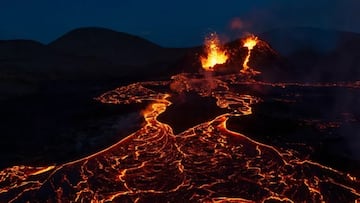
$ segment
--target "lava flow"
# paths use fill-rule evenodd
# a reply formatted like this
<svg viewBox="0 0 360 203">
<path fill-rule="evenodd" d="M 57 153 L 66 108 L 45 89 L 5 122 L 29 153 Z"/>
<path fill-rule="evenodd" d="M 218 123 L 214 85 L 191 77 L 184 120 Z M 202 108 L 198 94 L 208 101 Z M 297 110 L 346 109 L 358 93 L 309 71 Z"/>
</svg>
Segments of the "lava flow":
<svg viewBox="0 0 360 203">
<path fill-rule="evenodd" d="M 188 74 L 180 74 L 172 77 L 170 81 L 136 83 L 107 92 L 96 99 L 103 103 L 126 105 L 130 103 L 151 102 L 148 108 L 143 112 L 144 124 L 142 128 L 104 150 L 79 160 L 62 165 L 35 168 L 23 166 L 16 166 L 0 171 L 0 199 L 4 202 L 170 202 L 356 202 L 360 200 L 360 182 L 358 178 L 312 161 L 299 159 L 291 150 L 281 149 L 258 142 L 240 133 L 231 131 L 227 127 L 227 120 L 232 117 L 252 115 L 252 105 L 261 102 L 261 98 L 239 93 L 232 84 L 240 84 L 242 79 L 236 75 L 214 76 L 214 87 L 211 92 L 204 90 L 208 85 L 198 85 L 207 81 L 203 78 Z M 159 121 L 158 116 L 166 111 L 168 106 L 172 105 L 172 96 L 181 93 L 191 92 L 204 97 L 213 97 L 218 107 L 229 111 L 207 122 L 196 125 L 175 136 L 171 126 Z M 149 87 L 157 87 L 165 92 L 157 92 Z"/>
<path fill-rule="evenodd" d="M 218 64 L 224 64 L 228 60 L 228 56 L 226 52 L 221 46 L 220 40 L 219 39 L 216 33 L 211 33 L 205 40 L 205 52 L 206 56 L 201 56 L 200 59 L 203 68 L 208 71 L 213 71 L 214 66 Z"/>
<path fill-rule="evenodd" d="M 247 37 L 244 41 L 243 47 L 246 47 L 248 50 L 246 57 L 243 63 L 243 70 L 242 68 L 241 73 L 247 73 L 256 74 L 260 73 L 258 71 L 254 71 L 251 67 L 249 67 L 248 63 L 249 63 L 252 51 L 257 44 L 258 42 L 258 38 L 254 36 Z"/>
<path fill-rule="evenodd" d="M 182 73 L 171 77 L 169 81 L 158 81 L 140 82 L 121 87 L 103 94 L 95 99 L 102 103 L 117 105 L 127 105 L 133 103 L 150 103 L 142 113 L 144 123 L 140 129 L 104 150 L 78 160 L 64 164 L 39 167 L 23 166 L 13 166 L 0 171 L 0 202 L 162 202 L 322 202 L 360 202 L 360 179 L 349 174 L 307 159 L 300 158 L 298 152 L 290 149 L 284 149 L 261 143 L 241 133 L 232 131 L 227 128 L 227 121 L 232 118 L 252 115 L 252 106 L 263 99 L 238 91 L 243 87 L 258 86 L 287 87 L 285 86 L 337 88 L 360 88 L 358 83 L 309 84 L 293 83 L 269 83 L 245 79 L 241 74 L 215 75 L 210 80 L 203 75 Z M 158 116 L 166 111 L 169 106 L 178 101 L 176 96 L 193 94 L 214 99 L 216 103 L 214 107 L 223 109 L 227 113 L 220 113 L 210 121 L 198 123 L 178 134 L 174 134 L 172 126 L 158 121 Z M 213 33 L 206 41 L 206 57 L 200 57 L 204 70 L 212 71 L 216 64 L 225 64 L 228 58 L 227 54 L 220 46 L 219 38 Z M 258 73 L 248 66 L 252 50 L 258 43 L 257 37 L 251 37 L 245 40 L 244 45 L 248 50 L 241 72 L 245 74 L 254 74 Z M 186 113 L 171 116 L 182 117 Z"/>
</svg>

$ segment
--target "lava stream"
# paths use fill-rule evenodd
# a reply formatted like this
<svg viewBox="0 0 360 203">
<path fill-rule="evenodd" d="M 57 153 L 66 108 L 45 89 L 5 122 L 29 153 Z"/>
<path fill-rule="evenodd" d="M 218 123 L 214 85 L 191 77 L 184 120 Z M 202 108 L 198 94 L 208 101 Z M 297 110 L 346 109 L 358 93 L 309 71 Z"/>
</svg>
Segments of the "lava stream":
<svg viewBox="0 0 360 203">
<path fill-rule="evenodd" d="M 203 87 L 198 85 L 199 79 L 195 81 L 183 74 L 172 78 L 181 78 L 181 83 L 171 86 L 190 92 L 194 92 L 204 97 L 210 96 L 216 98 L 218 107 L 228 109 L 229 113 L 222 114 L 210 121 L 199 124 L 175 136 L 171 127 L 156 118 L 172 104 L 170 93 L 160 93 L 146 87 L 147 85 L 165 88 L 175 81 L 137 83 L 115 89 L 96 98 L 103 103 L 124 104 L 152 101 L 149 106 L 143 113 L 145 123 L 142 128 L 106 149 L 85 158 L 59 166 L 39 167 L 16 166 L 0 171 L 0 199 L 5 202 L 25 202 L 30 200 L 34 202 L 268 202 L 355 202 L 360 200 L 360 182 L 358 178 L 312 161 L 299 159 L 291 152 L 258 142 L 240 133 L 231 131 L 226 126 L 227 120 L 234 116 L 251 115 L 251 105 L 261 100 L 250 95 L 242 95 L 232 89 L 218 77 L 217 87 L 209 94 L 204 94 Z"/>
<path fill-rule="evenodd" d="M 258 38 L 254 36 L 249 36 L 251 37 L 246 38 L 243 43 L 243 47 L 246 47 L 248 50 L 246 57 L 243 63 L 243 70 L 242 68 L 241 73 L 246 73 L 257 74 L 260 72 L 255 71 L 250 67 L 249 67 L 248 63 L 249 63 L 252 52 L 252 51 L 257 44 L 258 42 Z"/>
</svg>

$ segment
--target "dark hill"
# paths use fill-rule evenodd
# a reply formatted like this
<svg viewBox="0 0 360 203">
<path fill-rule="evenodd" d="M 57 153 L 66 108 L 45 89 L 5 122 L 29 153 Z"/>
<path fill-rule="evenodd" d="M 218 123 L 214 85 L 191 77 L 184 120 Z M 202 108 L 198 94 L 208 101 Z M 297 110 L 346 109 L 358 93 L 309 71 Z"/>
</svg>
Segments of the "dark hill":
<svg viewBox="0 0 360 203">
<path fill-rule="evenodd" d="M 162 61 L 172 59 L 177 52 L 172 49 L 165 49 L 149 41 L 133 35 L 101 28 L 80 28 L 69 32 L 48 45 L 50 47 L 60 52 L 69 54 L 74 56 L 89 57 L 107 61 L 113 64 L 120 65 L 145 65 Z"/>
<path fill-rule="evenodd" d="M 177 62 L 182 59 L 188 49 L 164 48 L 159 46 L 151 42 L 136 36 L 100 28 L 82 28 L 71 31 L 48 45 L 45 45 L 35 41 L 27 40 L 12 40 L 0 41 L 0 89 L 2 92 L 0 100 L 19 96 L 34 92 L 35 87 L 39 86 L 39 82 L 43 83 L 48 81 L 52 82 L 68 80 L 77 81 L 104 81 L 129 80 L 160 75 L 168 75 Z"/>
<path fill-rule="evenodd" d="M 11 58 L 28 58 L 37 55 L 42 55 L 47 53 L 47 49 L 45 45 L 41 44 L 40 42 L 29 40 L 2 40 L 4 41 L 0 41 L 0 60 L 3 60 Z"/>
</svg>

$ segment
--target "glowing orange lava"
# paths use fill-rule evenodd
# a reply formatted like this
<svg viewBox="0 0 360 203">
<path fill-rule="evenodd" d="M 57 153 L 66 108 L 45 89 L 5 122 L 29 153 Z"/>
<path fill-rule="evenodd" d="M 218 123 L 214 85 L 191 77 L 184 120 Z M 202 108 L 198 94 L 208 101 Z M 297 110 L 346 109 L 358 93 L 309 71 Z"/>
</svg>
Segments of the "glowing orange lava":
<svg viewBox="0 0 360 203">
<path fill-rule="evenodd" d="M 245 47 L 249 50 L 248 51 L 247 55 L 243 63 L 243 69 L 240 71 L 243 73 L 250 73 L 256 74 L 260 72 L 255 71 L 248 65 L 251 55 L 253 48 L 257 45 L 258 41 L 258 38 L 254 36 L 247 37 L 244 41 L 243 47 Z"/>
<path fill-rule="evenodd" d="M 221 46 L 220 41 L 216 33 L 211 33 L 209 37 L 206 38 L 205 43 L 205 52 L 206 56 L 201 56 L 200 59 L 203 69 L 207 70 L 208 71 L 213 71 L 214 66 L 218 64 L 224 64 L 228 60 L 228 56 L 226 52 Z"/>
<path fill-rule="evenodd" d="M 15 166 L 0 170 L 0 202 L 51 202 L 136 202 L 140 203 L 155 202 L 259 202 L 265 203 L 274 202 L 360 202 L 360 182 L 359 178 L 316 162 L 298 157 L 296 151 L 265 144 L 255 140 L 239 132 L 231 131 L 227 126 L 227 121 L 233 117 L 252 115 L 252 105 L 261 102 L 261 98 L 239 92 L 233 85 L 238 84 L 252 84 L 278 87 L 303 85 L 295 83 L 270 83 L 242 80 L 238 75 L 214 76 L 216 87 L 211 93 L 203 89 L 209 87 L 199 85 L 202 79 L 183 73 L 172 77 L 171 81 L 140 82 L 117 88 L 101 95 L 96 100 L 106 104 L 124 104 L 151 102 L 142 114 L 145 121 L 142 127 L 113 145 L 103 150 L 78 160 L 60 165 L 53 165 L 41 167 Z M 214 98 L 219 108 L 228 110 L 209 121 L 197 124 L 178 134 L 174 134 L 172 126 L 158 120 L 158 116 L 166 111 L 172 103 L 171 97 L 177 94 L 169 89 L 172 83 L 176 83 L 172 88 L 178 88 L 182 91 L 195 93 L 201 96 Z M 359 88 L 359 86 L 339 83 L 334 85 L 326 84 L 312 84 L 316 87 L 334 87 Z M 150 87 L 167 89 L 166 93 L 156 91 Z"/>
</svg>

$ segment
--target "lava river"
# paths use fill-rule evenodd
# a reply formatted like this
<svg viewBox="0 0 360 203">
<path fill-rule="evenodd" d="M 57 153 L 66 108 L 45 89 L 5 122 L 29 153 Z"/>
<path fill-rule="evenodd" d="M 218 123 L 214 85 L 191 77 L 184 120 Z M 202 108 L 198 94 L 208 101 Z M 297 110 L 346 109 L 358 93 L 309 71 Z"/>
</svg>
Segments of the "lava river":
<svg viewBox="0 0 360 203">
<path fill-rule="evenodd" d="M 242 83 L 241 78 L 231 77 L 215 77 L 210 81 L 204 78 L 181 74 L 172 77 L 171 81 L 134 83 L 108 92 L 95 99 L 103 103 L 122 104 L 150 102 L 149 107 L 142 112 L 145 122 L 142 128 L 106 149 L 90 156 L 63 165 L 38 167 L 14 166 L 0 171 L 0 201 L 5 202 L 166 202 L 358 202 L 360 198 L 360 182 L 358 178 L 312 161 L 299 159 L 291 152 L 260 143 L 242 134 L 228 130 L 226 124 L 230 117 L 248 115 L 252 113 L 251 105 L 262 100 L 250 95 L 245 95 L 231 88 L 230 83 Z M 171 95 L 184 93 L 193 91 L 203 97 L 212 97 L 216 99 L 218 107 L 228 109 L 228 113 L 220 115 L 210 121 L 199 124 L 175 136 L 171 126 L 161 122 L 156 118 L 172 104 Z M 156 91 L 150 87 L 161 87 L 165 92 Z M 211 92 L 206 87 L 210 86 L 211 82 Z"/>
</svg>

